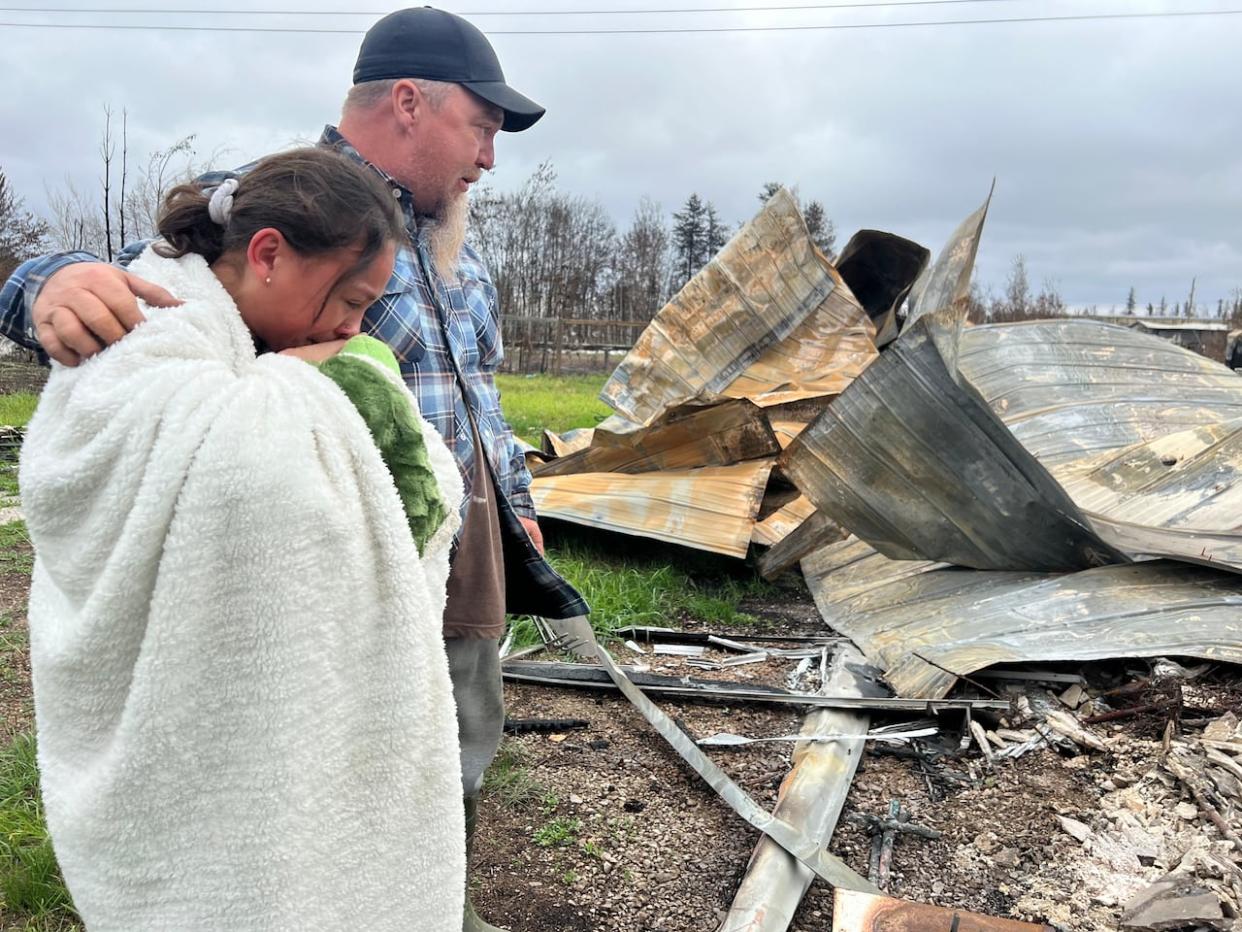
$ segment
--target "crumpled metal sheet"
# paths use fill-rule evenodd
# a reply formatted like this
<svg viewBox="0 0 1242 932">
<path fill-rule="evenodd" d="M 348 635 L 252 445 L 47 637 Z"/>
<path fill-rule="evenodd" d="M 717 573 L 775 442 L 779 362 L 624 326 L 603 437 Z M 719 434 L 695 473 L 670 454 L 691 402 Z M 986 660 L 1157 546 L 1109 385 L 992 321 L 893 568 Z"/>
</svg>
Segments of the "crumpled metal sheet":
<svg viewBox="0 0 1242 932">
<path fill-rule="evenodd" d="M 781 451 L 778 440 L 763 410 L 748 401 L 738 400 L 706 408 L 676 413 L 681 415 L 637 432 L 615 435 L 598 429 L 590 446 L 550 462 L 535 471 L 536 478 L 590 472 L 612 472 L 633 474 L 657 470 L 684 469 L 702 466 L 721 466 L 763 457 L 772 457 Z"/>
<path fill-rule="evenodd" d="M 1242 580 L 1235 574 L 1169 561 L 1116 565 L 1063 574 L 968 570 L 925 561 L 893 561 L 858 540 L 851 539 L 821 549 L 802 561 L 805 576 L 824 621 L 858 645 L 902 697 L 934 699 L 947 695 L 958 677 L 1003 662 L 1083 661 L 1120 657 L 1188 656 L 1242 663 Z"/>
<path fill-rule="evenodd" d="M 876 326 L 876 346 L 882 347 L 896 338 L 899 329 L 898 310 L 927 266 L 930 254 L 926 248 L 914 242 L 884 231 L 862 230 L 852 236 L 835 261 L 836 268 Z"/>
<path fill-rule="evenodd" d="M 935 314 L 919 318 L 781 454 L 780 465 L 796 486 L 835 522 L 895 560 L 929 558 L 975 568 L 1065 570 L 1124 561 L 1124 556 L 1098 538 L 1064 490 L 1010 432 L 970 384 L 958 381 L 935 338 L 940 326 Z"/>
<path fill-rule="evenodd" d="M 962 222 L 911 291 L 909 320 L 899 338 L 785 450 L 778 462 L 783 470 L 819 510 L 893 559 L 934 559 L 977 568 L 1066 570 L 1123 561 L 1125 556 L 1099 539 L 1065 492 L 1005 426 L 986 401 L 958 371 L 957 356 L 970 277 L 990 197 Z"/>
<path fill-rule="evenodd" d="M 633 475 L 617 473 L 589 473 L 535 478 L 530 488 L 539 515 L 617 532 L 651 538 L 736 557 L 745 557 L 774 460 L 767 457 L 730 466 L 650 472 Z"/>
<path fill-rule="evenodd" d="M 1223 366 L 1196 353 L 1138 331 L 1088 319 L 1072 318 L 972 327 L 962 332 L 957 367 L 1021 443 L 1060 479 L 1104 453 L 1179 431 L 1242 418 L 1242 377 Z"/>
<path fill-rule="evenodd" d="M 876 355 L 870 319 L 841 279 L 813 245 L 792 195 L 782 189 L 655 317 L 601 391 L 601 398 L 624 418 L 645 427 L 669 409 L 690 402 L 711 402 L 727 397 L 746 397 L 761 403 L 775 403 L 793 397 L 837 393 Z"/>
<path fill-rule="evenodd" d="M 1148 557 L 1170 557 L 1242 570 L 1242 524 L 1238 520 L 1242 450 L 1233 421 L 1242 420 L 1242 378 L 1225 367 L 1152 336 L 1093 320 L 1052 320 L 961 329 L 961 307 L 919 311 L 896 342 L 784 451 L 779 465 L 819 509 L 893 559 L 933 559 L 981 569 L 1064 571 Z M 931 301 L 935 281 L 963 281 L 960 274 L 940 274 L 947 255 L 971 256 L 979 229 L 971 235 L 954 234 L 918 301 Z"/>
<path fill-rule="evenodd" d="M 759 545 L 770 547 L 776 545 L 794 531 L 815 512 L 815 507 L 804 495 L 800 495 L 755 524 L 751 542 Z"/>
<path fill-rule="evenodd" d="M 564 457 L 590 446 L 595 430 L 591 428 L 576 428 L 560 434 L 547 429 L 543 431 L 541 439 L 541 452 L 547 457 Z"/>
</svg>

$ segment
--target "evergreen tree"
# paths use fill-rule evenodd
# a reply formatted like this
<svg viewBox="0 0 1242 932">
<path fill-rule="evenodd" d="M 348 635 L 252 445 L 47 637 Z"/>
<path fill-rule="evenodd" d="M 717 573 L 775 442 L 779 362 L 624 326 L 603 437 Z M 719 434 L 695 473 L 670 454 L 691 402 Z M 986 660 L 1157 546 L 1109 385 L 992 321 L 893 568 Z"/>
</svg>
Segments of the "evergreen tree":
<svg viewBox="0 0 1242 932">
<path fill-rule="evenodd" d="M 804 218 L 811 238 L 825 255 L 830 259 L 835 259 L 835 227 L 832 221 L 827 216 L 823 206 L 819 201 L 811 200 L 804 211 Z"/>
<path fill-rule="evenodd" d="M 727 228 L 720 220 L 714 206 L 711 202 L 707 202 L 705 208 L 704 230 L 705 234 L 705 251 L 702 265 L 712 258 L 722 249 L 729 239 Z"/>
<path fill-rule="evenodd" d="M 679 286 L 693 277 L 706 261 L 708 234 L 708 206 L 696 193 L 692 193 L 681 210 L 673 214 L 672 240 L 675 259 L 675 274 Z"/>
<path fill-rule="evenodd" d="M 758 200 L 765 204 L 783 186 L 778 182 L 771 181 L 765 183 L 761 191 L 758 195 Z"/>
<path fill-rule="evenodd" d="M 1135 288 L 1131 286 L 1126 303 L 1125 312 L 1127 316 L 1134 316 L 1137 305 Z"/>
</svg>

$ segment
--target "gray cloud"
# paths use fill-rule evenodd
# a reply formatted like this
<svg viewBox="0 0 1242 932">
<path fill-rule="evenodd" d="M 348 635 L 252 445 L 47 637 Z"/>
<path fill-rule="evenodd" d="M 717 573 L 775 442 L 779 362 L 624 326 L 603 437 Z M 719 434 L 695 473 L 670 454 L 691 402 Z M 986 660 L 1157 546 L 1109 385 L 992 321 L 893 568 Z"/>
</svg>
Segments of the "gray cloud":
<svg viewBox="0 0 1242 932">
<path fill-rule="evenodd" d="M 599 199 L 623 226 L 643 194 L 672 211 L 694 190 L 713 201 L 731 223 L 750 216 L 763 181 L 781 180 L 825 204 L 842 238 L 861 226 L 889 229 L 938 248 L 958 220 L 982 201 L 994 175 L 998 185 L 979 260 L 979 278 L 999 287 L 1014 254 L 1024 253 L 1033 282 L 1049 279 L 1075 304 L 1120 304 L 1133 284 L 1142 303 L 1182 299 L 1196 276 L 1201 300 L 1212 303 L 1242 283 L 1242 125 L 1237 116 L 1239 16 L 1192 20 L 1025 24 L 835 32 L 637 36 L 495 36 L 510 82 L 549 107 L 548 116 L 530 132 L 502 137 L 494 186 L 515 187 L 545 158 L 556 164 L 562 189 Z M 97 148 L 104 101 L 129 111 L 131 153 L 144 154 L 194 132 L 199 151 L 235 163 L 314 135 L 336 117 L 348 81 L 358 37 L 7 29 L 6 93 L 0 97 L 4 142 L 0 163 L 32 207 L 43 207 L 45 186 L 69 176 L 86 185 L 99 174 Z M 660 25 L 901 21 L 919 18 L 1179 9 L 1173 0 L 1031 1 L 944 8 L 660 18 Z M 477 19 L 484 29 L 632 25 L 653 17 L 535 19 Z M 305 17 L 266 20 L 274 24 L 365 28 L 367 17 Z M 1196 8 L 1226 9 L 1225 0 L 1196 0 Z M 521 4 L 491 2 L 489 8 L 521 9 Z"/>
</svg>

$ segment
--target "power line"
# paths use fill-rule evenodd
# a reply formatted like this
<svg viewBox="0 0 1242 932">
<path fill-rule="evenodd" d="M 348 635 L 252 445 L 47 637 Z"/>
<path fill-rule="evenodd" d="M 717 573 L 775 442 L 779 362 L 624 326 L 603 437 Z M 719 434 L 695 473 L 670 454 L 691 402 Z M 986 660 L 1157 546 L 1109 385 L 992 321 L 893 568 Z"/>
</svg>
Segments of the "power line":
<svg viewBox="0 0 1242 932">
<path fill-rule="evenodd" d="M 825 4 L 798 4 L 771 6 L 658 8 L 642 9 L 550 10 L 478 11 L 460 11 L 461 16 L 560 16 L 643 15 L 752 12 L 823 11 L 844 9 L 954 5 L 982 3 L 1026 2 L 1026 0 L 856 0 L 852 2 Z M 71 13 L 94 14 L 215 15 L 382 16 L 393 11 L 385 10 L 204 9 L 41 7 L 0 7 L 0 12 L 22 12 L 56 14 Z"/>
<path fill-rule="evenodd" d="M 628 28 L 579 29 L 485 30 L 488 35 L 522 35 L 545 36 L 586 35 L 629 35 L 731 33 L 760 33 L 875 29 L 1064 22 L 1109 21 L 1242 15 L 1242 9 L 1225 10 L 1064 15 L 897 22 L 834 24 L 783 26 Z M 303 27 L 268 27 L 180 25 L 31 23 L 0 22 L 0 27 L 142 31 L 362 35 L 365 30 Z"/>
</svg>

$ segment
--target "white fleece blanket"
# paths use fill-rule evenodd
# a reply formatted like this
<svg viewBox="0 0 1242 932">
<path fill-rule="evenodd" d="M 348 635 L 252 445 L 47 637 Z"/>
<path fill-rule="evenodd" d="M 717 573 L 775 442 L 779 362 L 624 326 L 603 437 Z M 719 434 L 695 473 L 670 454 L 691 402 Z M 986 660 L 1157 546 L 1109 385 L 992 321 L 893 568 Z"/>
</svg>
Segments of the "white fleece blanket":
<svg viewBox="0 0 1242 932">
<path fill-rule="evenodd" d="M 37 554 L 29 612 L 42 790 L 55 851 L 88 932 L 427 930 L 459 932 L 464 894 L 464 829 L 455 713 L 441 628 L 451 524 L 442 529 L 420 560 L 391 479 L 360 417 L 337 386 L 303 361 L 256 353 L 238 310 L 200 257 L 165 260 L 148 251 L 130 269 L 185 299 L 176 310 L 145 309 L 150 319 L 118 344 L 77 368 L 54 371 L 25 437 L 20 476 L 24 511 Z M 450 455 L 429 425 L 426 437 L 454 519 L 462 487 Z"/>
</svg>

